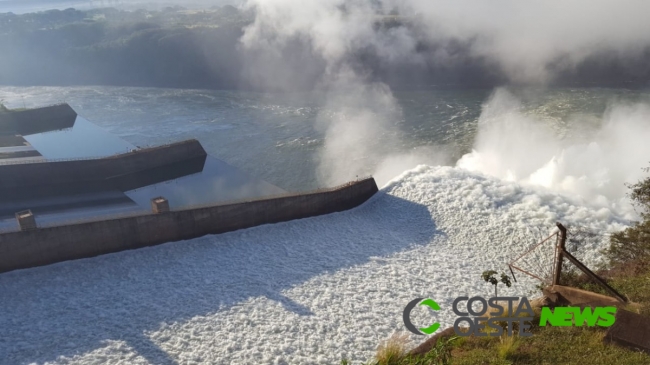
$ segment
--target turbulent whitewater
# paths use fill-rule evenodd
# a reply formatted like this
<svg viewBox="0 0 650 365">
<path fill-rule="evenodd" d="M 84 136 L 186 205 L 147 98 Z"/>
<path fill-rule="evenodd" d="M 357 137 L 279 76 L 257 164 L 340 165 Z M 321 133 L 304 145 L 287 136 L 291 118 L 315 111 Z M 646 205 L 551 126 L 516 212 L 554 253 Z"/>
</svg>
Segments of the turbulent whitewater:
<svg viewBox="0 0 650 365">
<path fill-rule="evenodd" d="M 529 227 L 541 227 L 549 234 L 556 220 L 603 232 L 620 229 L 623 225 L 610 210 L 579 205 L 556 193 L 536 191 L 518 184 L 455 168 L 420 166 L 394 179 L 366 204 L 351 211 L 126 252 L 0 275 L 0 329 L 0 352 L 5 363 L 89 364 L 93 363 L 164 364 L 337 363 L 342 357 L 358 362 L 370 360 L 380 340 L 404 329 L 401 317 L 404 306 L 415 297 L 433 297 L 444 309 L 436 315 L 443 325 L 452 325 L 451 300 L 460 295 L 487 295 L 493 290 L 479 278 L 485 269 L 505 269 L 504 262 L 536 241 Z M 597 264 L 604 239 L 580 247 L 581 256 L 588 264 Z M 503 293 L 534 296 L 534 281 L 521 280 Z M 432 315 L 426 312 L 413 311 L 415 325 L 428 325 Z"/>
</svg>

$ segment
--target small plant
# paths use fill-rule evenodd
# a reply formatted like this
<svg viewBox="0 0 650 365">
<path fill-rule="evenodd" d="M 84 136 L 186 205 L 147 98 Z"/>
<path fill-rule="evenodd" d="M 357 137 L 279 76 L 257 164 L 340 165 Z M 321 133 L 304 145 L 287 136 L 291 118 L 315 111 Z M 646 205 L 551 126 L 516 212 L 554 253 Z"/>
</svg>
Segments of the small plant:
<svg viewBox="0 0 650 365">
<path fill-rule="evenodd" d="M 447 365 L 451 364 L 452 355 L 451 350 L 457 343 L 461 343 L 465 338 L 454 336 L 452 337 L 443 337 L 438 339 L 434 347 L 425 354 L 423 355 L 407 355 L 403 357 L 397 362 L 394 364 L 401 365 Z M 377 364 L 381 364 L 379 361 Z"/>
<path fill-rule="evenodd" d="M 452 357 L 451 352 L 454 342 L 461 338 L 458 336 L 454 336 L 447 338 L 442 338 L 437 341 L 435 346 L 430 352 L 435 359 L 431 364 L 442 365 L 446 365 L 450 363 Z"/>
<path fill-rule="evenodd" d="M 409 336 L 405 333 L 394 333 L 391 337 L 381 343 L 378 347 L 376 355 L 377 365 L 397 365 L 406 355 L 409 342 Z"/>
<path fill-rule="evenodd" d="M 500 280 L 495 277 L 498 273 L 493 270 L 489 270 L 482 273 L 482 279 L 490 284 L 494 285 L 495 289 L 495 297 L 499 296 L 498 295 L 497 287 L 499 283 L 503 283 L 505 285 L 509 288 L 512 284 L 509 276 L 504 273 L 501 273 Z"/>
<path fill-rule="evenodd" d="M 501 359 L 506 360 L 510 359 L 514 354 L 520 346 L 521 342 L 520 338 L 513 336 L 501 336 L 500 339 L 499 344 L 497 344 L 497 349 L 498 355 Z"/>
</svg>

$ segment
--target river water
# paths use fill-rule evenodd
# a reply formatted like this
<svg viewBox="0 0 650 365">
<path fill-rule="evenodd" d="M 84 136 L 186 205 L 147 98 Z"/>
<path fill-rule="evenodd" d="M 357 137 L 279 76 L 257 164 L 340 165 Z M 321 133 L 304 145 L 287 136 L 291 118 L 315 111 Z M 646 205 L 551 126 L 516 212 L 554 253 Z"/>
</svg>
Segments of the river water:
<svg viewBox="0 0 650 365">
<path fill-rule="evenodd" d="M 66 101 L 82 116 L 110 132 L 137 146 L 155 145 L 197 137 L 211 155 L 284 189 L 291 191 L 305 190 L 323 186 L 316 175 L 326 132 L 319 125 L 319 118 L 337 113 L 336 106 L 323 105 L 321 94 L 267 94 L 237 91 L 220 91 L 117 87 L 0 87 L 0 98 L 10 107 L 33 107 Z M 446 162 L 451 165 L 463 154 L 470 152 L 475 141 L 482 107 L 494 90 L 488 89 L 466 90 L 451 90 L 397 91 L 394 96 L 401 110 L 397 117 L 389 122 L 392 128 L 388 133 L 400 133 L 399 143 L 373 146 L 372 153 L 383 154 L 407 153 L 418 147 L 427 146 L 444 150 L 449 157 Z M 521 114 L 536 116 L 553 129 L 559 137 L 565 137 L 576 117 L 598 125 L 602 120 L 603 114 L 613 102 L 644 102 L 650 98 L 649 92 L 618 89 L 593 89 L 516 90 L 512 93 L 521 98 Z M 358 173 L 371 174 L 376 167 L 376 161 L 369 160 L 364 170 Z"/>
</svg>

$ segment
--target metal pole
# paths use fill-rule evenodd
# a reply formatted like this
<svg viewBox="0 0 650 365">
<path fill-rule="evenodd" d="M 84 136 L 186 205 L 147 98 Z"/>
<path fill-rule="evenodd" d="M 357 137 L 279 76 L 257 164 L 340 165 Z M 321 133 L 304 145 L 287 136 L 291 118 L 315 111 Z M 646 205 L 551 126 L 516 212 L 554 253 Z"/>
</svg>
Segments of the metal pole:
<svg viewBox="0 0 650 365">
<path fill-rule="evenodd" d="M 514 281 L 517 282 L 514 272 L 512 268 L 512 266 L 508 265 L 512 276 Z"/>
<path fill-rule="evenodd" d="M 627 299 L 620 294 L 620 293 L 610 286 L 603 280 L 599 276 L 594 273 L 578 260 L 574 256 L 567 252 L 564 252 L 564 254 L 567 258 L 570 261 L 577 267 L 592 279 L 603 287 L 618 300 L 624 303 L 627 303 Z"/>
<path fill-rule="evenodd" d="M 565 250 L 566 241 L 567 235 L 567 230 L 562 224 L 558 222 L 556 224 L 560 231 L 560 239 L 557 248 L 556 253 L 557 251 L 554 273 L 553 281 L 552 285 L 560 285 L 560 278 L 562 267 L 562 263 Z"/>
<path fill-rule="evenodd" d="M 560 230 L 560 241 L 557 247 L 557 258 L 554 275 L 553 285 L 560 285 L 560 276 L 562 268 L 562 259 L 565 257 L 583 272 L 597 283 L 603 287 L 618 300 L 624 303 L 627 303 L 627 299 L 598 276 L 589 269 L 576 258 L 568 252 L 567 252 L 565 247 L 567 235 L 567 230 L 561 223 L 557 223 L 557 225 Z"/>
</svg>

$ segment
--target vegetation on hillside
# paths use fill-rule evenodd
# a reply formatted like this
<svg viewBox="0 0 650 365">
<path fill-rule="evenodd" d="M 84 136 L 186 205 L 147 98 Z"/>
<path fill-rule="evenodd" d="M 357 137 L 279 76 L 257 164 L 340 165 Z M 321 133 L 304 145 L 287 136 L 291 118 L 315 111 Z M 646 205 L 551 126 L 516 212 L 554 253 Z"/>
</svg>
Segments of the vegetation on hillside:
<svg viewBox="0 0 650 365">
<path fill-rule="evenodd" d="M 611 245 L 606 254 L 610 261 L 610 267 L 615 270 L 628 272 L 629 274 L 642 273 L 647 272 L 650 268 L 650 178 L 647 178 L 631 186 L 631 190 L 630 197 L 640 211 L 642 217 L 641 221 L 623 231 L 612 235 L 611 240 Z"/>
</svg>

